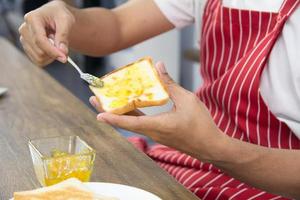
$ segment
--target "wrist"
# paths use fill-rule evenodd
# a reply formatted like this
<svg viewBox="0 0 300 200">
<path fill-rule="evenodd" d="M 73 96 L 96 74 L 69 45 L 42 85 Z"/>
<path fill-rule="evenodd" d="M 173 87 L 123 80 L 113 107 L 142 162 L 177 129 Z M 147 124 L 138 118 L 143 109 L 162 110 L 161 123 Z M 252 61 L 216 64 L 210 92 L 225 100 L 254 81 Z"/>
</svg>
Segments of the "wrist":
<svg viewBox="0 0 300 200">
<path fill-rule="evenodd" d="M 203 145 L 198 145 L 197 150 L 193 151 L 198 153 L 194 156 L 198 158 L 202 161 L 214 164 L 222 162 L 227 162 L 232 159 L 230 151 L 231 152 L 233 148 L 233 138 L 232 138 L 228 136 L 218 129 L 213 132 L 215 133 L 210 133 L 210 136 L 206 141 L 204 145 L 203 142 L 199 143 Z"/>
<path fill-rule="evenodd" d="M 231 152 L 233 147 L 233 138 L 230 137 L 223 133 L 224 132 L 219 131 L 219 133 L 212 147 L 210 148 L 208 160 L 209 163 L 216 164 L 222 162 L 228 162 L 228 160 L 231 160 L 231 156 L 229 152 Z"/>
<path fill-rule="evenodd" d="M 261 151 L 257 150 L 257 146 L 228 136 L 220 131 L 219 132 L 219 136 L 214 141 L 207 154 L 207 157 L 205 161 L 212 164 L 220 169 L 227 170 L 238 168 L 251 165 L 251 163 L 256 163 L 260 161 L 263 156 Z"/>
<path fill-rule="evenodd" d="M 230 137 L 221 131 L 219 129 L 219 134 L 217 139 L 215 139 L 215 142 L 213 148 L 212 147 L 209 155 L 210 155 L 208 162 L 215 164 L 222 162 L 226 162 L 231 159 L 230 155 L 231 156 L 230 152 L 232 151 L 233 145 L 233 138 Z"/>
</svg>

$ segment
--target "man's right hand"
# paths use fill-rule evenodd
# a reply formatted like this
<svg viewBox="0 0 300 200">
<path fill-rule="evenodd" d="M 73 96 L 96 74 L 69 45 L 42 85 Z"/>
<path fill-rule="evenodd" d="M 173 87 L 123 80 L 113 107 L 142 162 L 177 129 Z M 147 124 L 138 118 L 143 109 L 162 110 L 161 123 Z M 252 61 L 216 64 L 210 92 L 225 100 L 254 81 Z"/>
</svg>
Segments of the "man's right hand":
<svg viewBox="0 0 300 200">
<path fill-rule="evenodd" d="M 33 63 L 37 64 L 39 66 L 44 66 L 56 60 L 64 63 L 67 61 L 68 47 L 69 42 L 68 37 L 72 27 L 75 22 L 75 18 L 65 3 L 60 1 L 53 1 L 39 8 L 28 13 L 24 17 L 24 23 L 20 26 L 19 30 L 20 36 L 20 41 L 25 51 Z M 54 39 L 54 45 L 49 42 L 49 38 Z"/>
</svg>

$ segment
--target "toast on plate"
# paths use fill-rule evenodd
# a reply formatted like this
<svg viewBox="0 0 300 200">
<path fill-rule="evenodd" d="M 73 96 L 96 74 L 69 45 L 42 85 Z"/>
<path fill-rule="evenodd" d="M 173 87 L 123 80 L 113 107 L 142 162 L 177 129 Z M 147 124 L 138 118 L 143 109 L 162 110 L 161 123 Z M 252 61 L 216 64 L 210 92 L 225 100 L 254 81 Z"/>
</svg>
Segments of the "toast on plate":
<svg viewBox="0 0 300 200">
<path fill-rule="evenodd" d="M 46 187 L 36 189 L 27 191 L 17 192 L 14 193 L 14 200 L 117 200 L 117 198 L 102 196 L 104 195 L 95 194 L 80 181 L 79 180 L 74 178 L 71 178 L 57 184 Z"/>
</svg>

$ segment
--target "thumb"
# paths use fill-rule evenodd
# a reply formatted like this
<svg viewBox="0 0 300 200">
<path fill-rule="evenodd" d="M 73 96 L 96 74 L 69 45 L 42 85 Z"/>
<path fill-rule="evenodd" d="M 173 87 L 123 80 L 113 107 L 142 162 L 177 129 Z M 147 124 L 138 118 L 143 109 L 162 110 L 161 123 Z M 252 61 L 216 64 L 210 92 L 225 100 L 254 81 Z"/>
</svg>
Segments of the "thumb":
<svg viewBox="0 0 300 200">
<path fill-rule="evenodd" d="M 70 27 L 61 21 L 58 21 L 56 24 L 56 32 L 54 37 L 56 49 L 57 48 L 66 56 L 62 57 L 59 57 L 58 60 L 62 62 L 66 62 L 67 61 L 67 57 L 69 49 L 68 50 L 69 39 L 69 35 Z"/>
<path fill-rule="evenodd" d="M 161 62 L 157 62 L 155 67 L 157 70 L 161 79 L 164 83 L 169 93 L 170 97 L 175 104 L 181 102 L 179 101 L 183 101 L 184 95 L 186 93 L 185 89 L 184 89 L 177 84 L 170 76 L 167 71 L 163 63 Z"/>
<path fill-rule="evenodd" d="M 157 132 L 156 128 L 159 127 L 158 125 L 160 121 L 156 117 L 152 116 L 136 116 L 122 115 L 118 115 L 110 113 L 104 112 L 106 113 L 101 113 L 97 115 L 97 120 L 100 121 L 105 122 L 111 125 L 131 131 L 139 133 L 146 134 L 149 136 L 150 133 Z"/>
</svg>

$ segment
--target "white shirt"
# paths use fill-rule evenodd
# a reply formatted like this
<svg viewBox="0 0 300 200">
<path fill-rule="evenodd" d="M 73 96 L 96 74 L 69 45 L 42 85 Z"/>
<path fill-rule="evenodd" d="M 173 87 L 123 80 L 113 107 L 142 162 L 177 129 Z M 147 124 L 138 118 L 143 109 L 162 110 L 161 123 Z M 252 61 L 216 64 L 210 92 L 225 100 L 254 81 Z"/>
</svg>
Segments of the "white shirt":
<svg viewBox="0 0 300 200">
<path fill-rule="evenodd" d="M 279 120 L 285 122 L 294 133 L 300 138 L 300 7 L 298 7 L 286 22 L 282 32 L 273 48 L 266 66 L 262 74 L 260 85 L 261 96 L 272 112 Z M 200 36 L 201 20 L 206 0 L 154 0 L 162 12 L 171 23 L 177 28 L 181 28 L 194 23 L 196 25 L 197 33 Z M 252 10 L 272 12 L 278 12 L 284 0 L 223 0 L 223 6 L 232 8 Z"/>
</svg>

